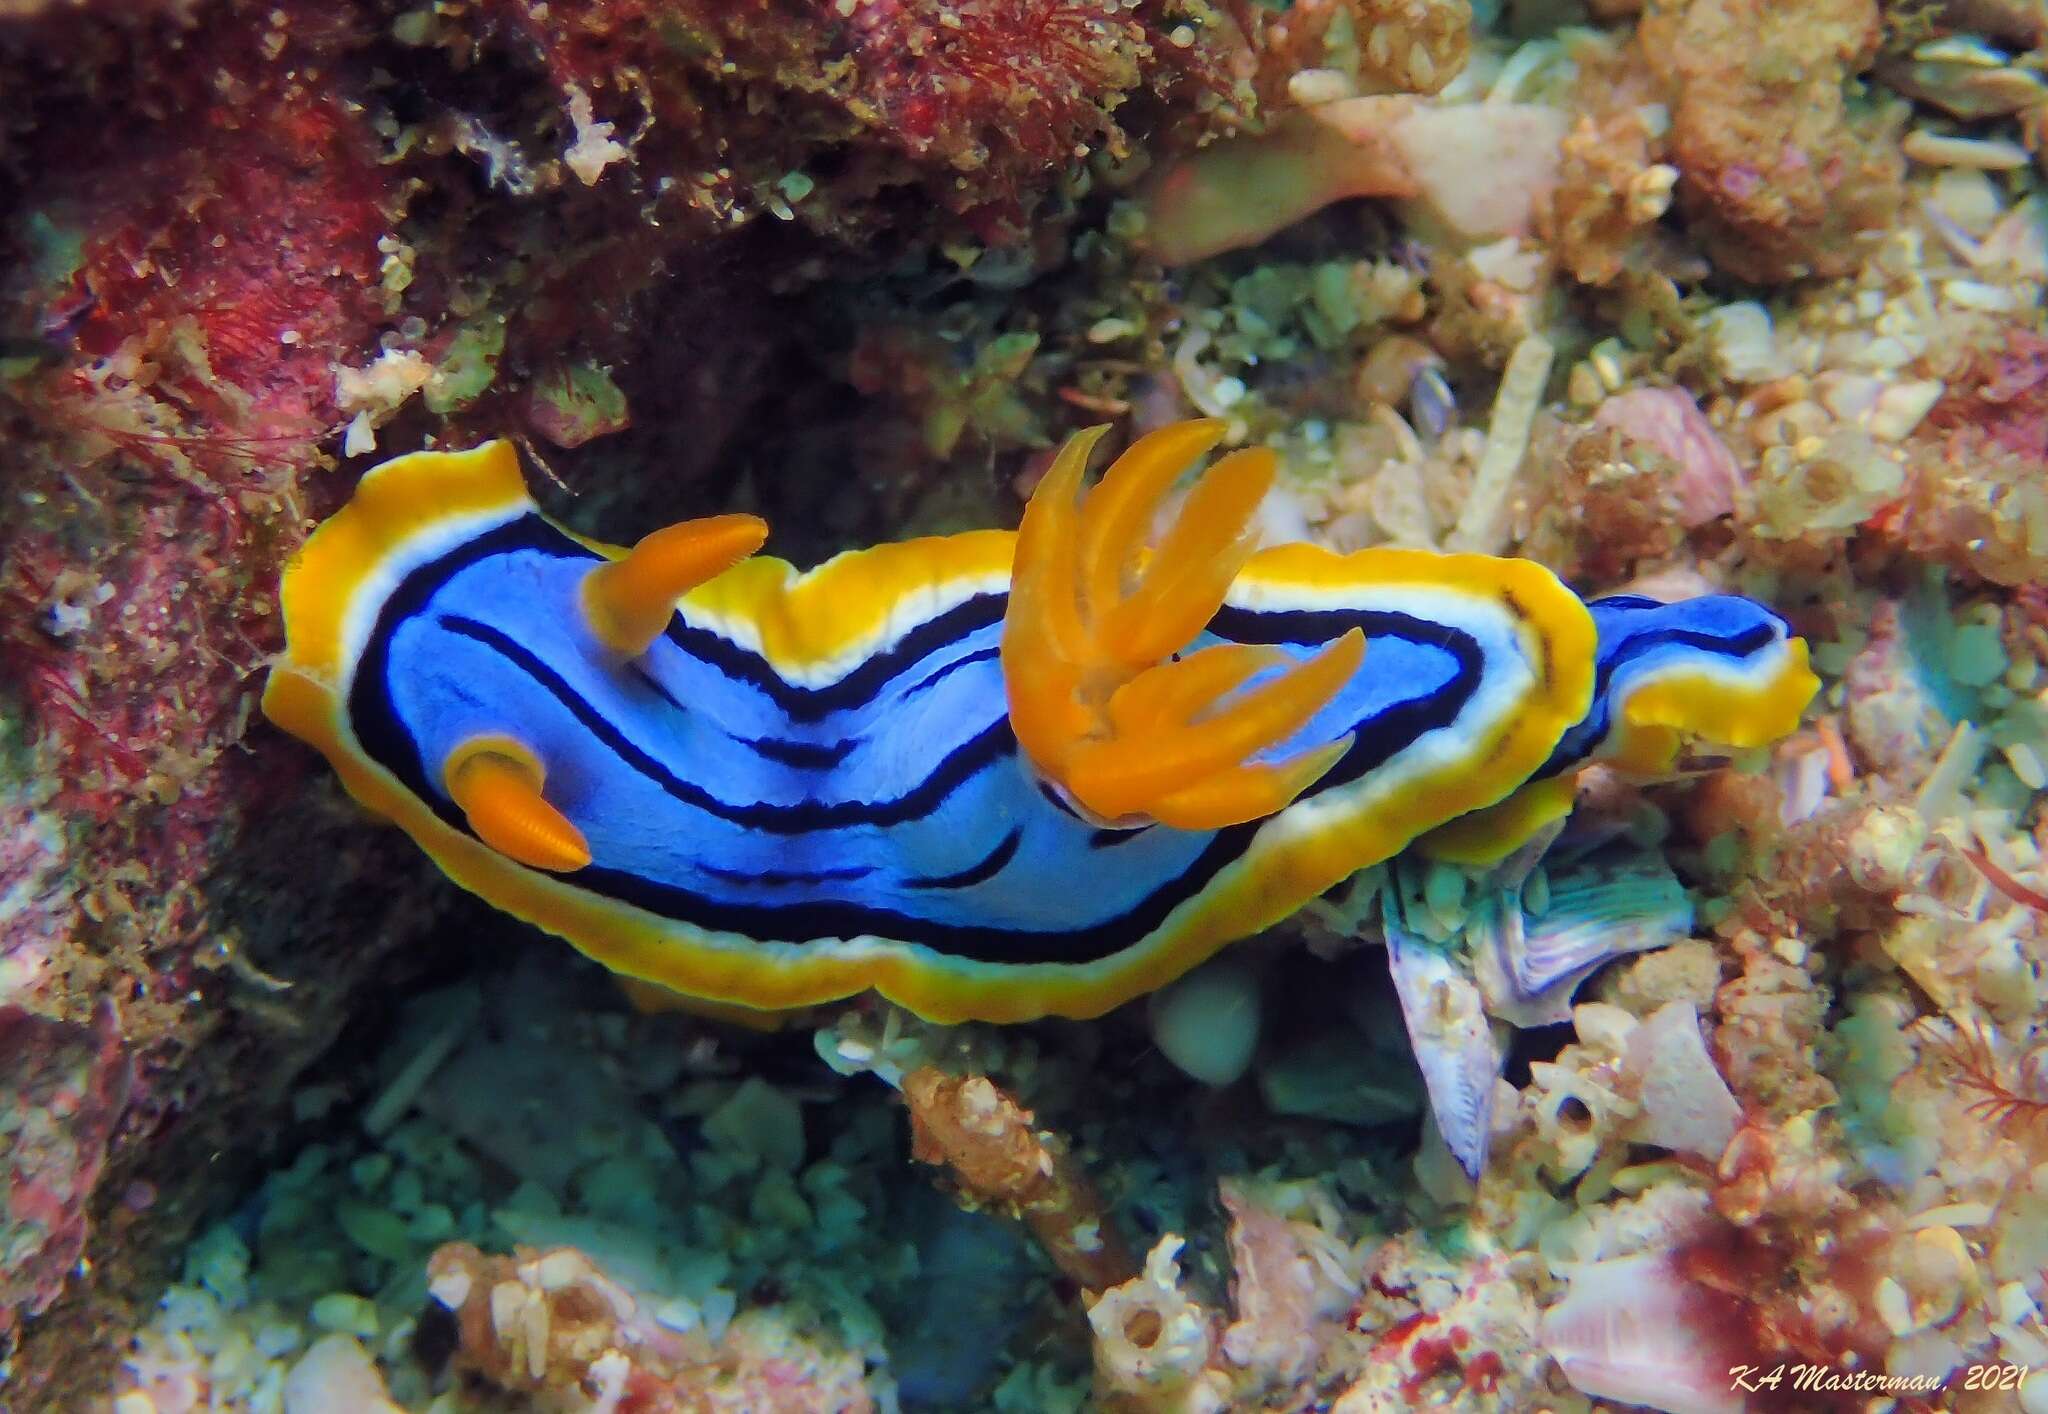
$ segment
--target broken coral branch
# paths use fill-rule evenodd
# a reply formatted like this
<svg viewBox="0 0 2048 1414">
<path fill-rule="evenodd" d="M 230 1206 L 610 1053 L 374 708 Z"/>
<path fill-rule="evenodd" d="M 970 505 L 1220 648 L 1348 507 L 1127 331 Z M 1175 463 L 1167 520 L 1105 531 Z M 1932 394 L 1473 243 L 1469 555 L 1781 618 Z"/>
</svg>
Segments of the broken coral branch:
<svg viewBox="0 0 2048 1414">
<path fill-rule="evenodd" d="M 927 1065 L 905 1074 L 901 1088 L 913 1121 L 913 1156 L 923 1163 L 949 1167 L 965 1197 L 1008 1209 L 1025 1222 L 1055 1265 L 1086 1289 L 1098 1292 L 1134 1277 L 1137 1266 L 1109 1226 L 1099 1198 L 1061 1140 L 1034 1127 L 1034 1116 L 985 1076 L 958 1077 Z"/>
</svg>

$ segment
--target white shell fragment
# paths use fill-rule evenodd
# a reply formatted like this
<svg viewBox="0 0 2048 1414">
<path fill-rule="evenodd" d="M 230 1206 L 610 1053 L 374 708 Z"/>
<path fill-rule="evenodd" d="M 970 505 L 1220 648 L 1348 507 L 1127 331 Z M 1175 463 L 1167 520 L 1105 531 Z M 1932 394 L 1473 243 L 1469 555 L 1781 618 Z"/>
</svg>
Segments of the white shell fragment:
<svg viewBox="0 0 2048 1414">
<path fill-rule="evenodd" d="M 1912 380 L 1891 386 L 1880 395 L 1872 412 L 1869 427 L 1872 436 L 1882 441 L 1899 441 L 1910 435 L 1947 390 L 1940 380 Z"/>
<path fill-rule="evenodd" d="M 1920 129 L 1909 133 L 1901 143 L 1901 150 L 1916 162 L 1931 166 L 1971 168 L 1989 171 L 2017 170 L 2026 166 L 2030 160 L 2026 149 L 2017 143 L 1999 139 L 1978 139 L 1949 136 Z"/>
<path fill-rule="evenodd" d="M 2048 88 L 2039 75 L 2013 62 L 2010 54 L 1973 35 L 1949 35 L 1917 45 L 1905 62 L 1891 60 L 1879 66 L 1888 84 L 1909 97 L 1932 105 L 1956 117 L 1974 121 L 2016 113 L 2040 104 L 2048 94 Z"/>
<path fill-rule="evenodd" d="M 1763 382 L 1791 371 L 1778 347 L 1772 318 L 1766 307 L 1755 300 L 1728 303 L 1705 313 L 1699 321 L 1714 347 L 1721 370 L 1727 376 L 1739 382 Z"/>
<path fill-rule="evenodd" d="M 1537 104 L 1506 104 L 1484 107 L 1469 105 L 1419 106 L 1391 132 L 1392 142 L 1421 186 L 1417 212 L 1464 240 L 1480 241 L 1527 232 L 1535 212 L 1555 186 L 1570 118 L 1563 110 Z"/>
<path fill-rule="evenodd" d="M 1745 1406 L 1728 1381 L 1728 1355 L 1714 1348 L 1704 1336 L 1715 1295 L 1687 1280 L 1664 1251 L 1591 1263 L 1573 1272 L 1565 1296 L 1543 1315 L 1540 1340 L 1574 1387 L 1588 1396 L 1680 1414 L 1738 1414 Z"/>
<path fill-rule="evenodd" d="M 1384 894 L 1389 964 L 1411 1042 L 1441 1135 L 1467 1175 L 1475 1179 L 1484 1167 L 1496 1085 L 1504 1067 L 1505 1050 L 1468 971 L 1448 953 L 1407 933 L 1400 923 L 1394 893 Z"/>
<path fill-rule="evenodd" d="M 1523 337 L 1510 356 L 1496 396 L 1484 450 L 1457 525 L 1445 548 L 1498 554 L 1505 539 L 1505 511 L 1513 480 L 1525 457 L 1533 423 L 1554 358 L 1554 346 L 1537 334 Z"/>
<path fill-rule="evenodd" d="M 1631 1135 L 1636 1141 L 1716 1161 L 1741 1125 L 1740 1108 L 1704 1045 L 1693 1003 L 1675 1000 L 1659 1008 L 1629 1034 L 1624 1057 L 1625 1070 L 1638 1082 L 1641 1110 Z"/>
<path fill-rule="evenodd" d="M 379 1370 L 361 1344 L 349 1334 L 333 1334 L 315 1343 L 294 1365 L 284 1382 L 282 1403 L 285 1414 L 402 1414 L 401 1406 L 391 1401 Z"/>
<path fill-rule="evenodd" d="M 1206 1368 L 1213 1346 L 1213 1332 L 1202 1308 L 1183 1294 L 1178 1256 L 1185 1241 L 1169 1232 L 1149 1252 L 1142 1275 L 1104 1291 L 1089 1309 L 1088 1317 L 1095 1336 L 1098 1369 L 1109 1388 L 1124 1395 L 1182 1391 Z M 1132 1339 L 1132 1333 L 1150 1328 L 1150 1336 L 1142 1342 Z M 1186 1407 L 1201 1408 L 1193 1390 Z"/>
</svg>

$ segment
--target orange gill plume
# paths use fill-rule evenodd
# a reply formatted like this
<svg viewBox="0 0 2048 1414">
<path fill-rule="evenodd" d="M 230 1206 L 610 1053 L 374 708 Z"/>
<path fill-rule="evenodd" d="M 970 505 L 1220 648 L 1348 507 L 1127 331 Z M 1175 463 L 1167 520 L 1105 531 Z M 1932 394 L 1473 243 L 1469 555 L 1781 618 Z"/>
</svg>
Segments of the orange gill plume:
<svg viewBox="0 0 2048 1414">
<path fill-rule="evenodd" d="M 1252 519 L 1275 479 L 1275 456 L 1265 448 L 1240 449 L 1203 472 L 1156 547 L 1147 544 L 1156 512 L 1184 470 L 1222 439 L 1223 423 L 1203 419 L 1147 433 L 1116 459 L 1093 490 L 1081 493 L 1087 459 L 1107 428 L 1091 429 L 1069 440 L 1030 499 L 1018 537 L 1002 653 L 1012 723 L 1027 758 L 1078 805 L 1106 822 L 1149 818 L 1181 829 L 1215 829 L 1279 811 L 1335 764 L 1350 744 L 1349 736 L 1271 764 L 1250 759 L 1300 730 L 1359 667 L 1364 635 L 1355 628 L 1309 659 L 1249 691 L 1239 691 L 1254 675 L 1287 662 L 1282 651 L 1264 646 L 1218 644 L 1175 658 L 1203 632 L 1259 543 Z"/>
</svg>

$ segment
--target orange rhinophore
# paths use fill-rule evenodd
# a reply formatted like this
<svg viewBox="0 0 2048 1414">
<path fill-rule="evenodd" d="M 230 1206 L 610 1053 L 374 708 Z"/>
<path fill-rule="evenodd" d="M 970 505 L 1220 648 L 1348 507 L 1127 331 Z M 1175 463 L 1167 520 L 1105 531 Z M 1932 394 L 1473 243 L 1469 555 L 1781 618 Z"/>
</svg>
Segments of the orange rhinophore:
<svg viewBox="0 0 2048 1414">
<path fill-rule="evenodd" d="M 753 515 L 731 514 L 679 522 L 648 534 L 620 559 L 599 564 L 585 576 L 582 606 L 595 636 L 625 657 L 639 657 L 672 621 L 677 600 L 687 592 L 715 578 L 760 549 L 768 534 L 767 522 Z"/>
<path fill-rule="evenodd" d="M 466 744 L 451 753 L 443 769 L 444 788 L 479 839 L 506 856 L 534 868 L 556 873 L 571 873 L 588 865 L 592 856 L 582 833 L 542 795 L 545 771 L 529 750 L 510 740 L 487 738 Z"/>
</svg>

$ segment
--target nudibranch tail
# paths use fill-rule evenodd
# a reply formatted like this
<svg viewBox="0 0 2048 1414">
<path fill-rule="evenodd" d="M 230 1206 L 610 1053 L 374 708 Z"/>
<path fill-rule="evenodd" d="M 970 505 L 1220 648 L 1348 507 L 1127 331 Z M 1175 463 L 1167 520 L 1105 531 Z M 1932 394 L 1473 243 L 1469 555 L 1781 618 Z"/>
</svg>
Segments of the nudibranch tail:
<svg viewBox="0 0 2048 1414">
<path fill-rule="evenodd" d="M 1747 599 L 1717 594 L 1669 604 L 1632 595 L 1596 600 L 1589 606 L 1597 631 L 1595 691 L 1585 716 L 1561 737 L 1550 759 L 1527 784 L 1496 806 L 1460 817 L 1425 836 L 1421 846 L 1434 857 L 1472 865 L 1497 863 L 1534 835 L 1571 811 L 1577 768 L 1596 761 L 1639 776 L 1670 774 L 1689 744 L 1740 750 L 1765 745 L 1793 733 L 1821 684 L 1809 667 L 1807 646 L 1777 614 Z"/>
<path fill-rule="evenodd" d="M 399 457 L 365 472 L 350 501 L 320 525 L 291 561 L 282 580 L 281 599 L 290 669 L 332 686 L 350 673 L 370 632 L 369 615 L 394 565 L 454 544 L 533 509 L 512 444 L 501 439 L 464 452 L 420 452 Z"/>
<path fill-rule="evenodd" d="M 1324 741 L 1275 763 L 1252 760 L 1302 729 L 1356 671 L 1365 643 L 1355 629 L 1306 662 L 1256 648 L 1215 646 L 1169 662 L 1203 632 L 1258 545 L 1251 522 L 1277 471 L 1271 451 L 1250 448 L 1223 458 L 1201 475 L 1157 548 L 1148 554 L 1148 533 L 1161 503 L 1184 470 L 1222 438 L 1221 423 L 1198 420 L 1149 432 L 1117 458 L 1091 492 L 1080 493 L 1088 455 L 1103 428 L 1070 439 L 1034 492 L 1020 529 L 1001 651 L 1013 727 L 1030 761 L 1082 808 L 1103 821 L 1151 820 L 1188 829 L 1214 829 L 1269 815 L 1295 798 L 1343 754 Z M 1271 670 L 1272 680 L 1246 687 L 1253 675 Z"/>
<path fill-rule="evenodd" d="M 680 522 L 649 534 L 621 558 L 594 567 L 583 580 L 583 608 L 594 636 L 624 657 L 639 657 L 671 622 L 677 602 L 685 593 L 717 577 L 760 549 L 769 532 L 766 522 L 752 515 L 732 514 Z"/>
</svg>

